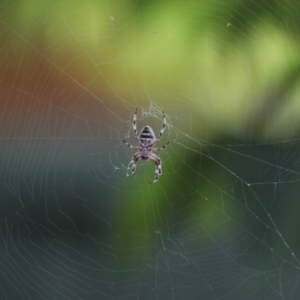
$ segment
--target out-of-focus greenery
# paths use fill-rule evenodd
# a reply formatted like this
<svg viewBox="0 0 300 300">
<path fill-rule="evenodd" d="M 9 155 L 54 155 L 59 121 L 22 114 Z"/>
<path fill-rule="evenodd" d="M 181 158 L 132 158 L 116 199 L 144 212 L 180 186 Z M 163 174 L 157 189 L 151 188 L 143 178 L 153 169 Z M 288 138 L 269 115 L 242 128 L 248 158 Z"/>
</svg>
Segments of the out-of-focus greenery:
<svg viewBox="0 0 300 300">
<path fill-rule="evenodd" d="M 132 89 L 128 88 L 128 78 L 141 104 L 145 98 L 145 89 L 151 93 L 182 94 L 189 99 L 195 115 L 205 122 L 211 122 L 222 131 L 231 131 L 243 135 L 250 126 L 255 135 L 277 139 L 294 135 L 295 127 L 299 126 L 298 116 L 299 102 L 298 68 L 299 62 L 299 39 L 297 27 L 299 20 L 296 12 L 300 5 L 295 2 L 283 4 L 279 1 L 168 1 L 100 1 L 88 0 L 84 1 L 19 1 L 13 6 L 7 2 L 2 9 L 10 27 L 3 28 L 8 33 L 12 30 L 27 41 L 28 55 L 34 55 L 36 51 L 40 51 L 54 64 L 75 78 L 94 92 L 117 94 L 126 99 L 130 99 Z M 171 97 L 164 102 L 171 102 L 175 100 Z M 293 123 L 293 129 L 285 125 Z M 14 35 L 17 44 L 21 41 Z M 199 135 L 203 127 L 199 125 Z M 160 103 L 166 107 L 169 103 Z"/>
</svg>

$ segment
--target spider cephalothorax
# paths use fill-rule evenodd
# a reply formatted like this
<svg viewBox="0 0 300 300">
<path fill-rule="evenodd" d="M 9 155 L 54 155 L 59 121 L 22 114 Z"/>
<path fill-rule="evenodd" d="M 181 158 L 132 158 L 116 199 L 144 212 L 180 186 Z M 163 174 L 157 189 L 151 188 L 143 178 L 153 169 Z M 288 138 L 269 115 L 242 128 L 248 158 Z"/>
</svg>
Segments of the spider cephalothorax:
<svg viewBox="0 0 300 300">
<path fill-rule="evenodd" d="M 134 113 L 133 122 L 133 130 L 135 138 L 139 141 L 140 146 L 133 146 L 124 140 L 123 141 L 126 145 L 133 149 L 139 149 L 134 155 L 128 166 L 127 170 L 131 170 L 131 174 L 135 174 L 136 164 L 138 160 L 151 160 L 156 165 L 155 176 L 153 183 L 157 182 L 158 178 L 162 175 L 162 166 L 161 159 L 156 155 L 152 152 L 157 152 L 162 150 L 166 148 L 169 143 L 168 141 L 163 147 L 157 148 L 153 147 L 161 138 L 166 127 L 166 117 L 163 111 L 163 126 L 161 130 L 158 138 L 156 138 L 154 132 L 151 127 L 147 125 L 147 126 L 143 127 L 138 137 L 137 133 L 136 120 L 137 112 L 137 108 Z"/>
</svg>

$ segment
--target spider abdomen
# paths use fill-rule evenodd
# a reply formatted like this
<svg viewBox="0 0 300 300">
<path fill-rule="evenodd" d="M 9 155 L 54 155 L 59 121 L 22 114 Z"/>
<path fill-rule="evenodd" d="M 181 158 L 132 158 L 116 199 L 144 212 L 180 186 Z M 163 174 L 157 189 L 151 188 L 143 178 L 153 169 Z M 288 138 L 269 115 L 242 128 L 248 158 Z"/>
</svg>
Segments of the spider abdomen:
<svg viewBox="0 0 300 300">
<path fill-rule="evenodd" d="M 151 127 L 150 126 L 146 126 L 142 128 L 140 135 L 140 140 L 142 144 L 146 145 L 152 143 L 155 138 L 155 135 Z"/>
</svg>

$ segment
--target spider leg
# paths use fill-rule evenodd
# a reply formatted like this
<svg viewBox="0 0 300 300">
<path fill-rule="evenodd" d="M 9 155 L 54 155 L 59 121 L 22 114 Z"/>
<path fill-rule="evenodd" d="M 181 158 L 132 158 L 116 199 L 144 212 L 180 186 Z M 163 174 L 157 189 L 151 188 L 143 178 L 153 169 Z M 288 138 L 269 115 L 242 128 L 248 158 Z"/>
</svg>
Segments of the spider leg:
<svg viewBox="0 0 300 300">
<path fill-rule="evenodd" d="M 141 156 L 138 151 L 133 157 L 128 166 L 127 170 L 128 171 L 131 170 L 131 173 L 134 174 L 136 169 L 136 163 L 141 157 Z M 127 173 L 127 177 L 129 175 L 127 171 Z"/>
<path fill-rule="evenodd" d="M 151 144 L 146 145 L 149 147 L 151 147 L 152 146 L 160 140 L 165 130 L 166 126 L 166 117 L 164 111 L 163 114 L 163 126 L 160 132 L 158 137 L 151 142 Z"/>
<path fill-rule="evenodd" d="M 155 174 L 155 178 L 153 182 L 148 182 L 151 183 L 156 183 L 161 175 L 162 175 L 162 168 L 161 159 L 153 153 L 148 155 L 149 159 L 154 163 L 155 163 L 156 167 Z"/>
<path fill-rule="evenodd" d="M 161 130 L 159 135 L 158 140 L 160 140 L 163 134 L 166 127 L 166 117 L 164 111 L 163 112 L 163 126 Z"/>
<path fill-rule="evenodd" d="M 166 144 L 159 148 L 152 147 L 151 150 L 154 152 L 158 152 L 166 148 L 169 144 L 169 142 L 166 143 Z"/>
<path fill-rule="evenodd" d="M 137 116 L 137 111 L 138 109 L 136 108 L 133 118 L 133 132 L 136 139 L 140 142 L 139 139 L 137 131 L 137 125 L 136 127 L 137 120 L 136 122 Z"/>
<path fill-rule="evenodd" d="M 127 146 L 133 149 L 138 149 L 141 147 L 137 146 L 133 146 L 129 143 L 124 140 L 122 140 Z"/>
</svg>

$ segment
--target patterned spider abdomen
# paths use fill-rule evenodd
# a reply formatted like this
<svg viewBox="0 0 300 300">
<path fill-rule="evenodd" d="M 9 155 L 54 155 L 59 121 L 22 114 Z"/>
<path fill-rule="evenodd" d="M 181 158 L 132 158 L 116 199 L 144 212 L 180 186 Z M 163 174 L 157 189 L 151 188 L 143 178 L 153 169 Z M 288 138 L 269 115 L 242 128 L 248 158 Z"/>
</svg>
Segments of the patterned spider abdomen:
<svg viewBox="0 0 300 300">
<path fill-rule="evenodd" d="M 155 138 L 155 135 L 151 127 L 150 126 L 146 126 L 142 128 L 139 139 L 143 145 L 147 145 L 151 143 L 152 143 Z"/>
</svg>

